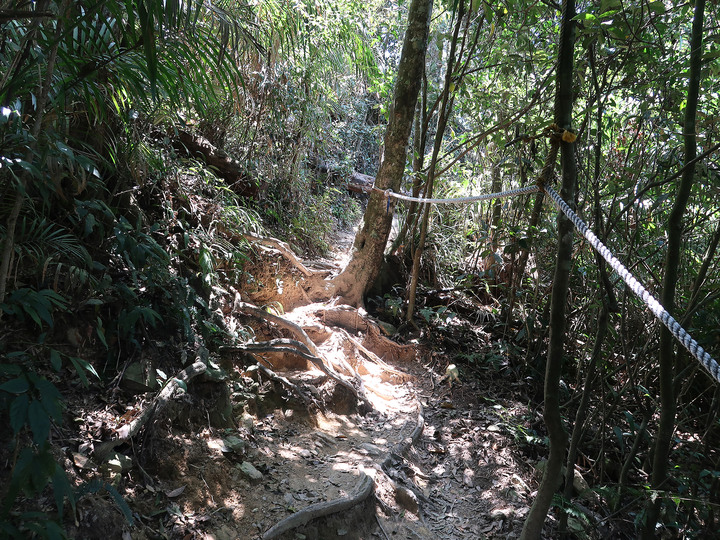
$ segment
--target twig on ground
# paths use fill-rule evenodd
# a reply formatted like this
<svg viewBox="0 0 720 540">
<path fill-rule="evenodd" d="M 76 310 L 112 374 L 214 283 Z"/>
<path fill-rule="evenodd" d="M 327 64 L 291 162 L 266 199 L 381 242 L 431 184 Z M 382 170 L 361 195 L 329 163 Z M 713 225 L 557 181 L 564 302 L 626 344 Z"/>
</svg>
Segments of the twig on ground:
<svg viewBox="0 0 720 540">
<path fill-rule="evenodd" d="M 388 534 L 385 530 L 379 518 L 376 513 L 376 515 L 375 518 L 379 528 L 386 540 L 390 540 L 390 538 Z"/>
</svg>

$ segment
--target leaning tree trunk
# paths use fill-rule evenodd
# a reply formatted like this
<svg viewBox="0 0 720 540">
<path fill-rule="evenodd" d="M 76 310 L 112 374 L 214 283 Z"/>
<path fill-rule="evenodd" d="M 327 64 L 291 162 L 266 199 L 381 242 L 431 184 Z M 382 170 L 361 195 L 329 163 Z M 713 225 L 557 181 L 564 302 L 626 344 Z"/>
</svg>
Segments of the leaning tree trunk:
<svg viewBox="0 0 720 540">
<path fill-rule="evenodd" d="M 668 458 L 674 427 L 676 408 L 674 388 L 674 364 L 675 360 L 673 336 L 664 325 L 661 329 L 659 358 L 660 366 L 660 400 L 661 404 L 660 419 L 655 444 L 651 485 L 653 490 L 662 490 L 667 479 Z M 663 307 L 672 315 L 675 310 L 674 300 L 678 278 L 682 235 L 682 219 L 686 208 L 694 178 L 694 167 L 687 167 L 683 173 L 677 195 L 667 224 L 668 244 L 665 262 L 665 270 L 661 300 Z M 702 64 L 702 37 L 705 0 L 696 0 L 690 48 L 690 74 L 684 123 L 685 163 L 691 162 L 696 157 L 696 137 L 695 132 L 697 107 Z M 655 528 L 661 509 L 662 497 L 655 497 L 648 502 L 643 539 L 655 538 Z"/>
<path fill-rule="evenodd" d="M 411 0 L 408 16 L 408 23 L 398 70 L 392 109 L 384 139 L 384 155 L 375 182 L 375 187 L 383 191 L 389 189 L 399 192 L 405 168 L 407 148 L 424 67 L 432 5 L 432 0 Z M 363 225 L 356 236 L 353 247 L 352 258 L 344 270 L 333 281 L 334 294 L 350 305 L 362 305 L 363 296 L 371 286 L 379 273 L 392 222 L 393 199 L 387 201 L 381 191 L 374 190 L 371 194 L 364 217 Z"/>
<path fill-rule="evenodd" d="M 554 495 L 562 481 L 562 468 L 568 436 L 563 423 L 560 409 L 559 388 L 564 342 L 567 298 L 573 242 L 573 223 L 559 210 L 558 217 L 558 244 L 556 265 L 553 283 L 551 302 L 549 346 L 546 367 L 544 393 L 544 419 L 549 437 L 549 456 L 538 492 L 526 519 L 520 540 L 540 539 L 543 526 Z M 563 129 L 571 129 L 573 59 L 575 2 L 571 0 L 563 0 L 555 107 L 555 122 Z M 562 141 L 561 146 L 562 180 L 561 196 L 570 206 L 574 206 L 577 170 L 573 143 Z M 552 144 L 558 144 L 553 139 Z"/>
</svg>

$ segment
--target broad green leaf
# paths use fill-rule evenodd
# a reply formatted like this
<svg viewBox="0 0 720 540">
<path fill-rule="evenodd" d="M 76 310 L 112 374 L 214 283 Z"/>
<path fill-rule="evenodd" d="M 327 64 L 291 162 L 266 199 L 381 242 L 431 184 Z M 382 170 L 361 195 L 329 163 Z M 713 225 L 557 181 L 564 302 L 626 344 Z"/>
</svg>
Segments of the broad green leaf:
<svg viewBox="0 0 720 540">
<path fill-rule="evenodd" d="M 84 221 L 84 236 L 86 237 L 92 234 L 96 224 L 96 220 L 93 214 L 88 213 Z"/>
<path fill-rule="evenodd" d="M 42 178 L 42 174 L 40 170 L 34 165 L 24 160 L 17 160 L 16 163 L 22 168 L 35 178 Z"/>
<path fill-rule="evenodd" d="M 54 349 L 50 349 L 50 360 L 51 364 L 56 371 L 60 371 L 62 367 L 62 360 L 59 352 Z"/>
<path fill-rule="evenodd" d="M 577 15 L 576 14 L 575 19 L 580 20 L 585 20 L 591 22 L 597 22 L 597 16 L 591 13 L 581 13 Z"/>
<path fill-rule="evenodd" d="M 107 350 L 109 347 L 107 343 L 105 335 L 105 332 L 102 320 L 98 315 L 97 320 L 96 332 L 100 340 Z"/>
<path fill-rule="evenodd" d="M 16 397 L 12 402 L 10 406 L 10 425 L 16 435 L 27 421 L 27 414 L 29 402 L 29 397 L 27 394 L 23 394 Z"/>
<path fill-rule="evenodd" d="M 649 10 L 657 14 L 663 14 L 666 12 L 666 8 L 664 2 L 661 0 L 658 0 L 650 2 L 649 1 L 648 6 Z"/>
<path fill-rule="evenodd" d="M 147 63 L 148 75 L 150 80 L 152 100 L 157 100 L 158 63 L 157 56 L 157 44 L 155 34 L 155 22 L 154 7 L 155 3 L 150 0 L 143 0 L 139 2 L 138 12 L 143 42 L 143 49 Z"/>
<path fill-rule="evenodd" d="M 49 435 L 50 423 L 50 417 L 39 400 L 33 400 L 29 403 L 28 412 L 28 423 L 33 434 L 33 440 L 35 444 L 40 445 L 46 441 Z"/>
<path fill-rule="evenodd" d="M 73 150 L 61 141 L 60 142 L 59 140 L 55 142 L 57 148 L 64 154 L 69 158 L 74 160 L 75 156 Z"/>
<path fill-rule="evenodd" d="M 51 520 L 47 520 L 46 533 L 49 540 L 65 540 L 67 537 L 64 530 L 59 524 Z M 62 510 L 60 510 L 60 518 L 62 518 Z"/>
<path fill-rule="evenodd" d="M 8 381 L 0 386 L 0 390 L 10 393 L 19 394 L 23 393 L 28 391 L 29 387 L 28 380 L 24 377 L 18 377 L 9 381 Z"/>
<path fill-rule="evenodd" d="M 85 372 L 88 371 L 93 375 L 99 380 L 100 378 L 94 367 L 90 363 L 83 359 L 74 357 L 69 357 L 74 366 L 78 375 L 80 378 L 83 386 L 88 387 L 89 383 Z"/>
<path fill-rule="evenodd" d="M 55 421 L 59 423 L 62 419 L 62 406 L 61 395 L 55 385 L 46 379 L 42 378 L 37 381 L 35 385 L 40 395 L 40 400 L 48 415 Z"/>
<path fill-rule="evenodd" d="M 618 444 L 620 448 L 620 451 L 624 453 L 624 441 L 622 431 L 618 426 L 614 426 L 613 431 L 618 441 Z"/>
<path fill-rule="evenodd" d="M 36 301 L 32 307 L 35 307 L 30 312 L 27 307 L 25 312 L 28 312 L 35 322 L 42 328 L 42 324 L 39 319 L 41 319 L 51 327 L 53 326 L 53 318 L 49 308 L 49 303 L 47 302 Z"/>
<path fill-rule="evenodd" d="M 62 518 L 65 497 L 69 500 L 74 509 L 75 503 L 74 496 L 74 492 L 65 472 L 61 467 L 57 466 L 52 477 L 52 484 L 56 506 L 57 506 L 60 518 Z"/>
<path fill-rule="evenodd" d="M 19 366 L 11 364 L 0 364 L 0 375 L 18 375 L 22 372 Z M 15 352 L 7 355 L 7 358 L 22 357 L 26 353 L 22 352 Z"/>
</svg>

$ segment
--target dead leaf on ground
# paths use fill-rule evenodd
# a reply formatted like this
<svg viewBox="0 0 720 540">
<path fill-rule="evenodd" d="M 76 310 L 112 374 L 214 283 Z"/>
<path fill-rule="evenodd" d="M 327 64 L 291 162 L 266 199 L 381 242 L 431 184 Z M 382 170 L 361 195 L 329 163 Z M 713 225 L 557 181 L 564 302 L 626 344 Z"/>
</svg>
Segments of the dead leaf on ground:
<svg viewBox="0 0 720 540">
<path fill-rule="evenodd" d="M 170 498 L 174 498 L 177 497 L 183 493 L 186 487 L 185 485 L 170 491 L 165 492 L 166 496 Z"/>
</svg>

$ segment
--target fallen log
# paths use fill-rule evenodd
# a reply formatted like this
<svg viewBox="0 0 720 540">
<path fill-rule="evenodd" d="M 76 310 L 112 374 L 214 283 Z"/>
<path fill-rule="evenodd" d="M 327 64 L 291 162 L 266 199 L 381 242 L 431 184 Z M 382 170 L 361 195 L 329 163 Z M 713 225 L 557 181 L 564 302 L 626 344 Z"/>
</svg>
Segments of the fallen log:
<svg viewBox="0 0 720 540">
<path fill-rule="evenodd" d="M 312 169 L 333 179 L 338 180 L 345 176 L 346 173 L 341 166 L 335 163 L 327 162 L 316 156 L 310 156 L 307 161 L 308 166 Z M 375 177 L 354 171 L 353 171 L 347 181 L 347 187 L 348 191 L 358 193 L 369 193 L 374 185 Z"/>
<path fill-rule="evenodd" d="M 111 440 L 100 443 L 95 447 L 94 454 L 96 458 L 99 462 L 104 462 L 116 447 L 128 441 L 138 433 L 158 411 L 165 407 L 177 389 L 188 383 L 192 379 L 205 372 L 207 367 L 204 363 L 198 360 L 169 380 L 156 396 L 150 405 L 144 409 L 140 415 L 129 423 L 124 425 L 116 430 L 116 436 Z"/>
<path fill-rule="evenodd" d="M 241 196 L 253 198 L 258 195 L 258 186 L 250 179 L 246 175 L 240 162 L 233 159 L 223 150 L 214 146 L 209 140 L 199 135 L 184 131 L 178 130 L 178 138 L 173 141 L 173 147 L 178 151 L 192 158 L 201 158 L 206 164 L 214 169 L 219 177 L 223 178 L 234 192 Z"/>
<path fill-rule="evenodd" d="M 354 171 L 350 177 L 348 181 L 347 189 L 352 192 L 361 193 L 369 193 L 372 189 L 374 184 L 375 178 L 371 176 L 360 173 Z"/>
<path fill-rule="evenodd" d="M 262 237 L 250 234 L 244 234 L 241 236 L 249 242 L 259 244 L 276 249 L 299 270 L 307 277 L 313 275 L 312 271 L 306 268 L 294 253 L 291 247 L 287 243 L 271 237 Z"/>
</svg>

